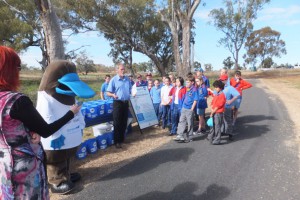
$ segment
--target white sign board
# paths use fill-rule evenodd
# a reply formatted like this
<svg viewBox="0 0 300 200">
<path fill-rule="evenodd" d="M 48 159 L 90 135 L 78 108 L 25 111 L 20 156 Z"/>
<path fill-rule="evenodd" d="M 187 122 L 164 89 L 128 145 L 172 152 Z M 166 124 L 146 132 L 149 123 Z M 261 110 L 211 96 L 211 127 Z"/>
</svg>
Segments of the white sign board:
<svg viewBox="0 0 300 200">
<path fill-rule="evenodd" d="M 137 87 L 136 89 L 137 91 L 135 97 L 131 96 L 130 100 L 136 117 L 137 121 L 139 124 L 140 129 L 142 129 L 158 124 L 158 121 L 154 108 L 149 92 L 147 86 L 142 86 L 144 87 Z"/>
</svg>

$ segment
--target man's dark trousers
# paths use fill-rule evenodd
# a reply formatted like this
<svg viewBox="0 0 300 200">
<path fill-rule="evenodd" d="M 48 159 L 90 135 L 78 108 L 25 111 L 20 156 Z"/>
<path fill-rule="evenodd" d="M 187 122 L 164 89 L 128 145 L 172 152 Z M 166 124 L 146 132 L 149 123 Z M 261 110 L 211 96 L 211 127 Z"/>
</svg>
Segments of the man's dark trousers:
<svg viewBox="0 0 300 200">
<path fill-rule="evenodd" d="M 126 131 L 128 116 L 128 101 L 114 100 L 113 105 L 113 116 L 114 134 L 114 142 L 115 144 L 119 143 L 123 143 L 124 141 L 125 129 Z"/>
</svg>

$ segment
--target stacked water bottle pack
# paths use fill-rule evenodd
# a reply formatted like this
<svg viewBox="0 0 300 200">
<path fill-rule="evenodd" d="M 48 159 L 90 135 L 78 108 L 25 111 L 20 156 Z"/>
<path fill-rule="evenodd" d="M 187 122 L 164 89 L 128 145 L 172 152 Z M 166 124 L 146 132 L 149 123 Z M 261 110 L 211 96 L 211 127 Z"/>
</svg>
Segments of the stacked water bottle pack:
<svg viewBox="0 0 300 200">
<path fill-rule="evenodd" d="M 93 126 L 93 132 L 95 137 L 87 140 L 82 143 L 76 154 L 78 159 L 83 159 L 87 156 L 88 152 L 89 154 L 93 154 L 97 152 L 99 148 L 101 150 L 108 148 L 107 147 L 112 145 L 114 144 L 113 135 L 113 126 L 112 124 L 107 122 L 107 123 L 100 124 L 95 126 Z"/>
<path fill-rule="evenodd" d="M 92 126 L 94 137 L 83 142 L 80 146 L 78 150 L 76 155 L 78 159 L 84 159 L 88 153 L 91 154 L 97 153 L 98 149 L 104 149 L 113 144 L 114 144 L 114 135 L 112 122 L 113 118 L 112 119 L 113 105 L 113 100 L 96 100 L 92 101 L 84 102 L 82 106 L 81 111 L 85 118 L 86 127 Z M 128 126 L 126 131 L 125 136 L 131 132 L 131 126 L 132 116 L 130 111 L 128 115 L 129 120 Z"/>
<path fill-rule="evenodd" d="M 81 108 L 81 111 L 85 118 L 86 127 L 93 126 L 94 138 L 89 139 L 83 142 L 79 148 L 77 152 L 77 159 L 84 159 L 87 155 L 87 153 L 92 154 L 96 153 L 98 149 L 104 149 L 108 146 L 113 144 L 113 128 L 112 123 L 107 123 L 112 120 L 113 100 L 96 100 L 84 102 Z"/>
<path fill-rule="evenodd" d="M 81 109 L 82 113 L 85 117 L 86 121 L 92 120 L 96 118 L 98 118 L 105 115 L 111 115 L 113 110 L 113 100 L 94 100 L 96 101 L 92 101 L 84 102 Z"/>
</svg>

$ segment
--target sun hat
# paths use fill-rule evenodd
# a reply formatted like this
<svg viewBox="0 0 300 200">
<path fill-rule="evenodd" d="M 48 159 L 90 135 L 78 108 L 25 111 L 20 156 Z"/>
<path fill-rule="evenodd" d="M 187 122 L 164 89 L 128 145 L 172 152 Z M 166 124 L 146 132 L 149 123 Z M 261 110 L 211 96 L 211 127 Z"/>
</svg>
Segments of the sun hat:
<svg viewBox="0 0 300 200">
<path fill-rule="evenodd" d="M 71 90 L 66 90 L 59 87 L 56 87 L 56 92 L 62 94 L 73 96 L 77 96 L 81 98 L 90 98 L 94 96 L 95 96 L 95 92 L 85 83 L 80 80 L 78 74 L 76 73 L 69 73 L 67 74 L 66 74 L 58 80 L 59 83 L 63 85 L 68 87 Z"/>
<path fill-rule="evenodd" d="M 207 125 L 210 127 L 214 126 L 213 125 L 213 118 L 211 116 L 207 121 Z"/>
<path fill-rule="evenodd" d="M 219 78 L 219 80 L 224 81 L 228 79 L 228 75 L 224 74 L 225 75 L 221 75 Z"/>
</svg>

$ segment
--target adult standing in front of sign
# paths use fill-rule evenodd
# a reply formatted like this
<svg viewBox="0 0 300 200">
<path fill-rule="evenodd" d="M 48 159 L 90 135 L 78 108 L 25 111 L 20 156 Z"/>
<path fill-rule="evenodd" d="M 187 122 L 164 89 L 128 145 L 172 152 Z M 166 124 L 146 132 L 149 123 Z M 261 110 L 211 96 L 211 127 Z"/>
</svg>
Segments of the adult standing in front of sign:
<svg viewBox="0 0 300 200">
<path fill-rule="evenodd" d="M 132 86 L 130 82 L 130 79 L 124 75 L 125 73 L 125 68 L 123 64 L 118 64 L 117 67 L 117 75 L 114 76 L 109 83 L 107 90 L 107 95 L 113 98 L 113 114 L 114 136 L 114 140 L 116 148 L 122 148 L 122 144 L 124 141 L 124 137 L 127 124 L 128 115 L 128 111 L 130 95 Z"/>
</svg>

